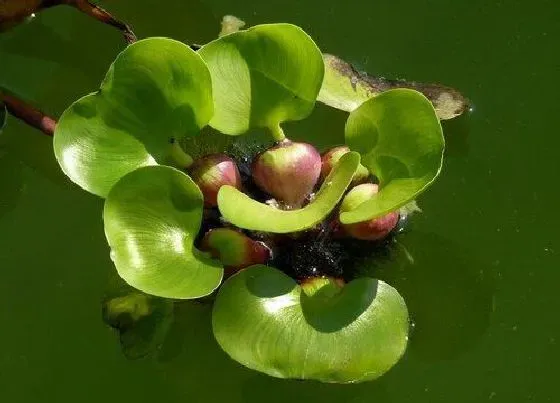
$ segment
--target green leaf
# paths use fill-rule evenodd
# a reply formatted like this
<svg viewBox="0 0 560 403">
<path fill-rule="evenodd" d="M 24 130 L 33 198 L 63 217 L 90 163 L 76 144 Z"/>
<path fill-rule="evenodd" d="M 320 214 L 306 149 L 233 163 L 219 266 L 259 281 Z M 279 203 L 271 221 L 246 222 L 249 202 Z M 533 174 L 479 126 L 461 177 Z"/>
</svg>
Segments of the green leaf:
<svg viewBox="0 0 560 403">
<path fill-rule="evenodd" d="M 105 231 L 111 250 L 111 256 L 120 275 L 127 283 L 139 290 L 152 295 L 170 298 L 183 299 L 197 298 L 212 293 L 220 284 L 223 274 L 223 267 L 192 246 L 199 230 L 203 208 L 203 197 L 197 186 L 187 175 L 176 169 L 164 166 L 142 167 L 126 175 L 113 188 L 105 201 L 104 214 Z"/>
<path fill-rule="evenodd" d="M 222 349 L 234 359 L 248 367 L 275 377 L 307 379 L 338 383 L 359 382 L 377 378 L 390 369 L 402 356 L 407 346 L 409 323 L 405 302 L 395 289 L 381 281 L 370 278 L 362 278 L 354 280 L 340 288 L 328 281 L 316 279 L 314 284 L 303 289 L 295 281 L 278 270 L 271 267 L 259 265 L 245 269 L 228 279 L 220 289 L 214 305 L 212 322 L 215 337 Z"/>
<path fill-rule="evenodd" d="M 398 88 L 411 88 L 423 93 L 433 104 L 439 119 L 450 119 L 460 115 L 469 108 L 469 101 L 455 89 L 438 84 L 429 84 L 399 80 L 389 80 L 384 78 L 372 76 L 358 71 L 351 65 L 338 57 L 324 53 L 325 73 L 321 89 L 317 100 L 334 108 L 350 112 L 354 110 L 364 102 L 388 90 Z"/>
<path fill-rule="evenodd" d="M 77 101 L 64 112 L 58 123 L 54 138 L 55 155 L 61 167 L 71 180 L 90 192 L 105 197 L 111 188 L 121 177 L 139 167 L 166 162 L 173 149 L 170 140 L 196 134 L 210 119 L 213 112 L 210 74 L 202 59 L 184 43 L 164 38 L 150 38 L 135 43 L 124 50 L 116 59 L 110 68 L 99 91 Z"/>
<path fill-rule="evenodd" d="M 380 179 L 380 192 L 373 198 L 363 203 L 354 210 L 341 213 L 340 220 L 346 224 L 364 221 L 378 217 L 395 210 L 413 200 L 433 182 L 441 170 L 444 147 L 444 139 L 440 123 L 430 102 L 419 91 L 395 88 L 367 101 L 349 115 L 345 130 L 346 142 L 351 149 L 360 153 L 362 157 L 362 163 Z"/>
<path fill-rule="evenodd" d="M 247 30 L 229 34 L 203 46 L 199 53 L 206 62 L 212 77 L 215 113 L 210 122 L 211 127 L 230 135 L 240 135 L 250 128 L 261 127 L 276 129 L 280 123 L 289 120 L 301 120 L 311 113 L 322 82 L 324 67 L 320 51 L 310 37 L 299 27 L 289 24 L 269 24 L 255 26 Z"/>
<path fill-rule="evenodd" d="M 342 197 L 360 163 L 360 156 L 354 152 L 349 152 L 343 156 L 324 182 L 313 201 L 302 209 L 292 210 L 281 210 L 254 200 L 234 187 L 228 186 L 221 187 L 218 196 L 218 207 L 223 217 L 228 221 L 238 227 L 251 230 L 278 233 L 288 233 L 305 230 L 312 227 L 320 222 L 331 212 Z"/>
<path fill-rule="evenodd" d="M 174 304 L 173 300 L 155 297 L 142 293 L 129 286 L 120 279 L 115 279 L 111 284 L 102 305 L 104 322 L 118 331 L 122 350 L 127 358 L 134 359 L 140 358 L 155 352 L 163 343 L 173 321 L 173 314 Z"/>
</svg>

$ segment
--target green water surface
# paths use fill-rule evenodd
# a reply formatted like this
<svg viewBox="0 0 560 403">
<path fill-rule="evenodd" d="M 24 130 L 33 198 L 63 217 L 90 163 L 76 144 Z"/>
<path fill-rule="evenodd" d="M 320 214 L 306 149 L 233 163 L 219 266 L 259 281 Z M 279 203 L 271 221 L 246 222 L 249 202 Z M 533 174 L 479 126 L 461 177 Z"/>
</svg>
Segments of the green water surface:
<svg viewBox="0 0 560 403">
<path fill-rule="evenodd" d="M 382 276 L 400 290 L 407 300 L 415 325 L 408 352 L 399 364 L 378 381 L 356 385 L 328 385 L 311 382 L 277 380 L 246 369 L 228 359 L 213 340 L 207 307 L 191 307 L 174 330 L 175 346 L 156 357 L 132 362 L 123 357 L 115 333 L 101 322 L 100 302 L 112 267 L 101 221 L 102 200 L 83 192 L 62 175 L 53 156 L 51 139 L 11 118 L 0 142 L 0 401 L 9 403 L 124 402 L 370 402 L 389 403 L 560 402 L 557 378 L 560 322 L 555 307 L 560 306 L 560 246 L 558 209 L 559 139 L 556 124 L 560 67 L 558 5 L 555 1 L 333 0 L 280 1 L 172 0 L 111 0 L 102 4 L 134 27 L 138 36 L 169 36 L 191 43 L 204 43 L 216 37 L 223 14 L 235 14 L 251 25 L 268 22 L 292 22 L 306 29 L 324 51 L 341 56 L 363 70 L 383 76 L 445 83 L 462 91 L 475 104 L 472 114 L 444 124 L 448 145 L 443 173 L 435 185 L 419 201 L 424 213 L 414 217 L 394 261 L 382 268 Z M 69 8 L 61 7 L 41 13 L 32 22 L 0 36 L 0 84 L 57 117 L 76 98 L 96 89 L 110 62 L 124 45 L 119 33 Z M 289 125 L 286 132 L 296 138 L 312 138 L 321 147 L 342 136 L 346 114 L 319 106 L 308 121 Z"/>
</svg>

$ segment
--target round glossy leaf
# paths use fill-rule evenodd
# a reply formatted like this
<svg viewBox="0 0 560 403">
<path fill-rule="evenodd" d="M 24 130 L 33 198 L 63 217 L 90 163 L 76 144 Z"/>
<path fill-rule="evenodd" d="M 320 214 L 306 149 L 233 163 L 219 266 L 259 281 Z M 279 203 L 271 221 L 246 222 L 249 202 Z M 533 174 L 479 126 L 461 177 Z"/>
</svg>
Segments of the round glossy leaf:
<svg viewBox="0 0 560 403">
<path fill-rule="evenodd" d="M 77 101 L 64 112 L 57 125 L 54 138 L 55 155 L 64 172 L 76 183 L 91 193 L 105 197 L 111 188 L 121 177 L 137 168 L 158 163 L 165 163 L 172 150 L 171 140 L 194 134 L 207 124 L 213 112 L 210 75 L 202 59 L 184 43 L 165 38 L 150 38 L 135 43 L 124 50 L 116 59 L 110 68 L 99 91 Z"/>
<path fill-rule="evenodd" d="M 111 249 L 111 256 L 120 275 L 128 284 L 146 293 L 157 296 L 180 299 L 197 298 L 212 293 L 222 281 L 223 268 L 215 261 L 192 246 L 199 230 L 203 208 L 203 197 L 197 186 L 187 175 L 173 168 L 164 166 L 152 166 L 141 168 L 126 175 L 113 187 L 105 202 L 104 213 L 105 232 Z"/>
<path fill-rule="evenodd" d="M 215 113 L 210 122 L 211 126 L 224 133 L 232 135 L 239 135 L 254 127 L 263 127 L 276 128 L 282 121 L 303 119 L 311 113 L 322 82 L 324 67 L 321 53 L 311 38 L 299 27 L 289 24 L 268 24 L 253 27 L 245 31 L 239 31 L 222 37 L 202 47 L 199 53 L 206 62 L 212 77 Z"/>
<path fill-rule="evenodd" d="M 295 281 L 278 270 L 267 266 L 252 266 L 231 277 L 221 287 L 214 305 L 212 322 L 214 334 L 222 349 L 234 359 L 248 367 L 276 377 L 286 378 L 314 379 L 319 381 L 341 383 L 365 381 L 377 378 L 390 369 L 402 356 L 407 346 L 409 323 L 405 302 L 395 289 L 381 281 L 370 278 L 356 279 L 334 292 L 326 287 L 309 296 Z"/>
<path fill-rule="evenodd" d="M 335 207 L 342 197 L 346 189 L 349 185 L 360 163 L 360 155 L 354 152 L 349 152 L 343 156 L 324 182 L 313 201 L 302 209 L 290 210 L 282 210 L 254 200 L 234 187 L 230 186 L 221 186 L 218 196 L 218 207 L 223 217 L 228 221 L 238 227 L 251 230 L 278 233 L 288 233 L 305 230 L 314 226 L 323 220 Z"/>
<path fill-rule="evenodd" d="M 349 115 L 345 131 L 346 142 L 352 150 L 360 152 L 363 164 L 380 179 L 380 192 L 373 198 L 363 203 L 355 209 L 340 215 L 341 222 L 349 224 L 364 221 L 378 217 L 395 210 L 414 199 L 433 182 L 441 170 L 444 147 L 444 139 L 440 123 L 430 101 L 419 92 L 407 89 L 395 89 L 383 93 L 365 102 Z"/>
</svg>

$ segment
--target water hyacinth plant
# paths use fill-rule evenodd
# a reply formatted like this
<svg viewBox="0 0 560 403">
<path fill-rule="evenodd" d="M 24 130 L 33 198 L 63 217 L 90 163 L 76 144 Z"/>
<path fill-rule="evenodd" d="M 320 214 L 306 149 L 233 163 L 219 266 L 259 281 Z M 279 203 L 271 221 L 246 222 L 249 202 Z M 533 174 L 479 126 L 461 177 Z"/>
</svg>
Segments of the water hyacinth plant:
<svg viewBox="0 0 560 403">
<path fill-rule="evenodd" d="M 406 303 L 397 290 L 381 280 L 360 276 L 339 258 L 347 242 L 357 243 L 366 250 L 395 232 L 402 207 L 415 200 L 438 177 L 442 164 L 444 141 L 435 102 L 411 88 L 385 88 L 378 92 L 364 90 L 361 77 L 333 62 L 300 27 L 289 24 L 266 24 L 228 33 L 196 50 L 170 38 L 147 38 L 134 43 L 116 57 L 98 91 L 76 101 L 63 114 L 56 127 L 54 142 L 55 156 L 66 175 L 84 189 L 105 199 L 103 215 L 105 232 L 118 275 L 127 283 L 126 292 L 106 301 L 105 318 L 131 340 L 129 329 L 137 323 L 146 327 L 155 313 L 168 324 L 173 301 L 210 297 L 213 304 L 212 325 L 216 341 L 230 357 L 248 367 L 276 377 L 308 379 L 341 383 L 368 381 L 382 375 L 397 363 L 407 348 L 409 320 Z M 291 141 L 282 123 L 308 118 L 317 100 L 350 112 L 345 129 L 345 144 L 333 144 L 331 149 L 319 150 L 311 143 Z M 193 144 L 204 144 L 208 125 L 224 139 L 223 148 L 195 158 L 185 143 L 199 137 Z M 268 131 L 272 144 L 240 157 L 238 145 L 248 131 Z M 159 340 L 167 325 L 155 325 L 150 340 Z"/>
</svg>

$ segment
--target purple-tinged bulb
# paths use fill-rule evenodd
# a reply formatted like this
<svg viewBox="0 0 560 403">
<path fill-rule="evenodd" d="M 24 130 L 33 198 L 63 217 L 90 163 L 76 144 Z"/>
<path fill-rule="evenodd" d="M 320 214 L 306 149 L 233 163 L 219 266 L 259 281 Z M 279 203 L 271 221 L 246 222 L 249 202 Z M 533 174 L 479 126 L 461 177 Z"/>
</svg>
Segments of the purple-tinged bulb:
<svg viewBox="0 0 560 403">
<path fill-rule="evenodd" d="M 211 154 L 196 160 L 190 169 L 190 175 L 194 181 L 199 187 L 203 193 L 205 206 L 209 207 L 213 207 L 217 206 L 217 195 L 220 188 L 224 185 L 229 185 L 241 190 L 242 184 L 241 177 L 237 166 L 234 160 L 226 155 L 222 154 Z"/>
<path fill-rule="evenodd" d="M 320 177 L 322 182 L 328 176 L 334 167 L 339 161 L 342 156 L 350 151 L 349 147 L 345 146 L 338 146 L 333 148 L 322 154 L 321 158 L 322 162 L 321 171 Z M 356 185 L 365 182 L 369 178 L 370 174 L 367 168 L 360 163 L 356 172 L 353 177 L 352 184 Z"/>
<path fill-rule="evenodd" d="M 271 250 L 262 242 L 253 240 L 241 232 L 237 230 L 229 228 L 216 228 L 208 231 L 204 236 L 200 245 L 200 249 L 209 253 L 215 258 L 221 261 L 226 269 L 226 274 L 230 275 L 239 270 L 246 267 L 257 264 L 265 264 L 271 257 Z"/>
<path fill-rule="evenodd" d="M 300 207 L 305 199 L 313 190 L 319 178 L 321 170 L 321 157 L 317 150 L 309 144 L 288 141 L 284 141 L 258 155 L 253 163 L 252 170 L 252 175 L 255 182 L 261 189 L 287 205 L 296 208 Z"/>
<path fill-rule="evenodd" d="M 392 211 L 383 216 L 366 221 L 350 224 L 341 224 L 341 227 L 346 234 L 356 239 L 372 241 L 380 240 L 386 237 L 395 227 L 399 220 L 399 215 L 397 211 Z M 369 183 L 365 183 L 355 187 L 346 195 L 341 204 L 340 211 L 345 212 L 353 210 L 366 201 L 377 195 L 378 191 L 378 185 Z"/>
</svg>

